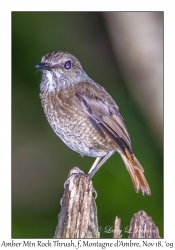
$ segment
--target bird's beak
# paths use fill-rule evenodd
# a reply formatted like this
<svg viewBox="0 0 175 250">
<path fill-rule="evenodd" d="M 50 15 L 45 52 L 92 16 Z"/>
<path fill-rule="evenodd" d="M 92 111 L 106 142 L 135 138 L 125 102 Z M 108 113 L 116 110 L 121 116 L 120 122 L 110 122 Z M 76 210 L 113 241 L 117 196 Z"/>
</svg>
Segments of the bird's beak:
<svg viewBox="0 0 175 250">
<path fill-rule="evenodd" d="M 41 63 L 37 65 L 34 67 L 42 71 L 44 70 L 48 70 L 51 71 L 51 68 L 45 63 Z"/>
</svg>

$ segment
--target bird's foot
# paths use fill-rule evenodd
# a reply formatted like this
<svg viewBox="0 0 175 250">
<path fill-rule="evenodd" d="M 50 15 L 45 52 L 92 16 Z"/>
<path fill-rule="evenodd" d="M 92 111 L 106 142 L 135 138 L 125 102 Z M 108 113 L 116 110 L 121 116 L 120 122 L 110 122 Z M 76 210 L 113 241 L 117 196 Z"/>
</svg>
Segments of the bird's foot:
<svg viewBox="0 0 175 250">
<path fill-rule="evenodd" d="M 72 172 L 74 171 L 71 172 L 69 177 L 68 178 L 65 182 L 64 184 L 64 188 L 65 190 L 66 186 L 70 181 L 73 177 L 74 177 L 73 181 L 75 185 L 75 180 L 81 175 L 87 176 L 86 175 L 83 171 L 82 172 L 79 168 L 78 171 Z M 78 168 L 75 167 L 74 169 L 76 170 Z"/>
</svg>

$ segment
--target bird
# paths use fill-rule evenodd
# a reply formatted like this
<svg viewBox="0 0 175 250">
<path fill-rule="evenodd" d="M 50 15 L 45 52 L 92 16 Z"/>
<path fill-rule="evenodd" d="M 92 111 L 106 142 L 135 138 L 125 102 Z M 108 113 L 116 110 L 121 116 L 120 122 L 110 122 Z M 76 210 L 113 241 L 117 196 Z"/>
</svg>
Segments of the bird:
<svg viewBox="0 0 175 250">
<path fill-rule="evenodd" d="M 35 66 L 35 67 L 42 72 L 42 77 L 40 85 L 40 96 L 43 109 L 47 119 L 51 127 L 58 137 L 70 148 L 83 156 L 87 156 L 96 158 L 88 173 L 89 178 L 92 178 L 98 170 L 115 152 L 119 153 L 130 176 L 137 194 L 139 191 L 143 194 L 151 195 L 151 191 L 147 181 L 144 175 L 144 169 L 135 156 L 132 149 L 130 137 L 123 118 L 116 103 L 107 91 L 100 85 L 91 79 L 84 70 L 80 62 L 75 56 L 68 52 L 58 51 L 53 51 L 42 57 L 41 62 Z"/>
</svg>

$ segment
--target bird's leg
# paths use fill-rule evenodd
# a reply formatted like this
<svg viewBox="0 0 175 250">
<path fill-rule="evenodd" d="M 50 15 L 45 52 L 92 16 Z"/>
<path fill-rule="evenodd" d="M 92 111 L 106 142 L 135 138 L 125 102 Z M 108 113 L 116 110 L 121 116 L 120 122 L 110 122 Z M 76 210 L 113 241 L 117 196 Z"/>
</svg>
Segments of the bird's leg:
<svg viewBox="0 0 175 250">
<path fill-rule="evenodd" d="M 117 150 L 112 150 L 114 151 L 110 151 L 107 155 L 102 158 L 103 157 L 97 157 L 94 163 L 88 173 L 88 175 L 91 179 L 92 178 L 101 166 L 106 162 L 109 157 L 113 155 L 116 151 Z M 101 162 L 100 160 L 101 158 Z"/>
<path fill-rule="evenodd" d="M 90 169 L 88 173 L 88 175 L 91 171 L 92 173 L 92 171 L 97 165 L 101 159 L 103 157 L 97 157 Z"/>
</svg>

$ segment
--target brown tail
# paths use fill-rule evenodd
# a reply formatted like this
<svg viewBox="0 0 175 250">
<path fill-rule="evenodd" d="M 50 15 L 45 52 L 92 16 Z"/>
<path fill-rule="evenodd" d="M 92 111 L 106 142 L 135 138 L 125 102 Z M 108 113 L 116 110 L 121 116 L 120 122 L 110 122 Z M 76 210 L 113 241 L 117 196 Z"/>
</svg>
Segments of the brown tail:
<svg viewBox="0 0 175 250">
<path fill-rule="evenodd" d="M 144 170 L 140 163 L 139 162 L 134 155 L 135 154 L 131 155 L 128 151 L 126 151 L 126 155 L 122 154 L 121 155 L 121 156 L 128 171 L 132 180 L 134 187 L 137 193 L 140 191 L 141 191 L 143 195 L 144 195 L 145 192 L 147 195 L 151 195 L 151 191 L 146 179 L 144 175 Z"/>
</svg>

